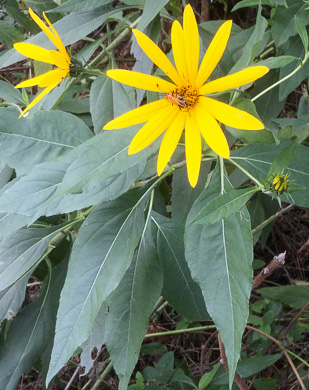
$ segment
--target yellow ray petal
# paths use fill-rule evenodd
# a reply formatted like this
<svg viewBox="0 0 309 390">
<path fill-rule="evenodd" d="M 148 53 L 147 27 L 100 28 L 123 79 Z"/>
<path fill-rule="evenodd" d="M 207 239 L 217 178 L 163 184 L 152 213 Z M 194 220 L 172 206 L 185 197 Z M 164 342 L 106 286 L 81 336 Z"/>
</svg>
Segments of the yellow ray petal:
<svg viewBox="0 0 309 390">
<path fill-rule="evenodd" d="M 204 84 L 211 74 L 220 60 L 224 52 L 229 38 L 232 25 L 232 20 L 225 22 L 219 29 L 212 40 L 204 56 L 198 72 L 196 83 L 196 87 L 199 88 Z"/>
<path fill-rule="evenodd" d="M 184 41 L 183 30 L 179 22 L 177 20 L 173 22 L 171 32 L 171 38 L 173 54 L 175 64 L 178 71 L 179 76 L 182 78 L 182 84 L 185 84 L 184 80 L 189 81 L 187 67 L 185 57 Z"/>
<path fill-rule="evenodd" d="M 22 43 L 16 43 L 14 44 L 14 48 L 20 53 L 25 56 L 34 60 L 35 60 L 55 65 L 60 67 L 63 63 L 62 61 L 58 61 L 58 56 L 54 53 L 58 53 L 58 55 L 62 55 L 58 52 L 53 50 L 48 50 L 32 44 L 28 43 Z"/>
<path fill-rule="evenodd" d="M 35 22 L 43 31 L 46 35 L 51 41 L 59 50 L 61 53 L 69 58 L 67 54 L 63 44 L 58 34 L 55 36 L 54 34 L 37 15 L 33 12 L 31 8 L 29 8 L 29 11 L 30 15 Z M 49 21 L 46 17 L 44 14 L 44 16 L 46 21 L 51 25 Z M 66 55 L 64 53 L 65 51 Z"/>
<path fill-rule="evenodd" d="M 266 66 L 257 66 L 253 67 L 250 67 L 235 73 L 215 80 L 208 83 L 201 87 L 199 91 L 201 95 L 203 95 L 222 91 L 241 86 L 252 82 L 261 77 L 265 75 L 269 70 Z"/>
<path fill-rule="evenodd" d="M 55 62 L 53 63 L 57 64 L 57 67 L 64 70 L 65 69 L 69 71 L 70 67 L 70 63 L 68 63 L 66 59 L 63 55 L 63 54 L 59 52 L 54 50 L 50 50 L 50 52 L 52 59 L 54 59 Z"/>
<path fill-rule="evenodd" d="M 57 45 L 56 46 L 66 59 L 70 64 L 70 58 L 60 37 L 56 30 L 50 22 L 45 13 L 44 11 L 43 13 L 44 19 L 45 19 L 52 31 L 56 39 L 57 43 Z"/>
<path fill-rule="evenodd" d="M 168 77 L 177 84 L 181 84 L 182 80 L 179 76 L 177 71 L 168 58 L 164 53 L 153 41 L 140 31 L 133 29 L 133 32 L 136 38 L 139 45 L 142 49 L 155 65 L 157 65 L 161 70 L 165 72 Z"/>
<path fill-rule="evenodd" d="M 182 134 L 185 123 L 188 113 L 179 110 L 179 111 L 175 119 L 168 128 L 165 133 L 160 146 L 157 163 L 157 170 L 159 176 L 162 172 L 175 150 Z"/>
<path fill-rule="evenodd" d="M 258 119 L 244 111 L 231 106 L 216 100 L 207 97 L 201 96 L 199 99 L 199 104 L 220 122 L 226 125 L 240 129 L 247 130 L 260 130 L 264 128 L 264 125 Z"/>
<path fill-rule="evenodd" d="M 183 22 L 184 32 L 184 37 L 185 57 L 187 65 L 189 79 L 192 86 L 195 84 L 198 69 L 199 55 L 199 38 L 198 29 L 194 13 L 191 6 L 187 5 L 184 10 Z"/>
<path fill-rule="evenodd" d="M 57 84 L 61 81 L 61 79 L 59 80 L 53 84 L 50 85 L 41 92 L 26 108 L 20 115 L 19 118 L 21 117 L 28 111 L 37 103 L 48 93 L 54 88 L 58 85 Z"/>
<path fill-rule="evenodd" d="M 196 118 L 196 122 L 200 132 L 208 145 L 214 152 L 221 156 L 225 158 L 229 158 L 229 149 L 227 141 L 223 132 L 217 121 L 215 119 L 199 102 L 192 111 L 192 116 Z"/>
<path fill-rule="evenodd" d="M 156 113 L 162 110 L 162 108 L 170 106 L 169 101 L 162 99 L 142 106 L 132 110 L 112 120 L 106 124 L 103 128 L 103 130 L 109 130 L 122 128 L 146 122 L 152 118 Z"/>
<path fill-rule="evenodd" d="M 193 114 L 195 110 L 191 110 L 187 118 L 185 130 L 185 148 L 187 168 L 188 178 L 190 185 L 194 188 L 197 183 L 200 169 L 201 159 L 201 137 L 199 129 L 197 125 L 196 119 L 196 115 Z"/>
<path fill-rule="evenodd" d="M 133 154 L 138 152 L 150 145 L 153 142 L 168 128 L 175 118 L 179 113 L 179 108 L 174 106 L 169 105 L 169 106 L 162 109 L 149 121 L 143 126 L 135 136 L 132 141 L 129 148 L 128 153 Z"/>
<path fill-rule="evenodd" d="M 30 79 L 22 82 L 15 86 L 15 88 L 24 88 L 39 85 L 41 82 L 46 76 L 48 74 L 51 72 L 55 72 L 55 70 L 52 70 L 36 77 Z"/>
<path fill-rule="evenodd" d="M 168 93 L 177 87 L 170 82 L 166 81 L 154 76 L 148 75 L 142 73 L 119 69 L 115 69 L 113 70 L 108 70 L 107 73 L 108 77 L 127 85 L 146 90 L 157 92 Z"/>
<path fill-rule="evenodd" d="M 38 86 L 41 87 L 46 87 L 57 82 L 57 84 L 63 79 L 66 77 L 67 73 L 67 70 L 57 69 L 52 70 L 52 71 L 45 73 L 45 77 L 41 80 Z"/>
</svg>

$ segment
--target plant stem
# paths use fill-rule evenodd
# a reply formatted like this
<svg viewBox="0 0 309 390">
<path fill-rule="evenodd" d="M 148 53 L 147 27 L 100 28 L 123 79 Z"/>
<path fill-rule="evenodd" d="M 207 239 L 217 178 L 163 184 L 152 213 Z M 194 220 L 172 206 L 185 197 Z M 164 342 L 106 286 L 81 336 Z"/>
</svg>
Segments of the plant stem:
<svg viewBox="0 0 309 390">
<path fill-rule="evenodd" d="M 211 329 L 215 329 L 215 325 L 206 325 L 208 326 L 203 326 L 191 328 L 177 330 L 171 331 L 154 333 L 145 335 L 145 338 L 150 338 L 154 337 L 167 336 L 176 334 L 180 334 L 184 333 L 201 331 Z"/>
<path fill-rule="evenodd" d="M 301 64 L 297 66 L 297 68 L 286 76 L 279 80 L 275 83 L 267 88 L 251 99 L 252 103 L 253 102 L 262 96 L 269 91 L 282 83 L 290 78 L 300 70 L 309 58 L 309 51 L 305 56 Z"/>
<path fill-rule="evenodd" d="M 254 182 L 262 189 L 264 188 L 264 185 L 260 182 L 252 175 L 240 165 L 230 158 L 228 160 L 243 172 Z"/>
<path fill-rule="evenodd" d="M 103 372 L 100 376 L 98 380 L 96 381 L 94 385 L 91 389 L 92 390 L 97 390 L 101 387 L 102 383 L 102 382 L 109 374 L 112 370 L 113 368 L 113 364 L 110 362 Z"/>
<path fill-rule="evenodd" d="M 271 222 L 277 218 L 279 216 L 283 214 L 289 210 L 295 205 L 291 204 L 290 205 L 280 210 L 275 214 L 270 217 L 266 220 L 262 222 L 262 223 L 252 230 L 252 234 L 254 234 L 265 227 L 266 226 Z"/>
</svg>

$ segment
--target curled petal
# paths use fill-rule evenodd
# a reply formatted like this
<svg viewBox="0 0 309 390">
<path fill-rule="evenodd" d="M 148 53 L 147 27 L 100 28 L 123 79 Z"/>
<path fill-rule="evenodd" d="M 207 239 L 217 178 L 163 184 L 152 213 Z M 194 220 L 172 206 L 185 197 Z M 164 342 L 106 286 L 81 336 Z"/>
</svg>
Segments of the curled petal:
<svg viewBox="0 0 309 390">
<path fill-rule="evenodd" d="M 242 110 L 236 108 L 224 103 L 207 97 L 201 96 L 199 99 L 199 104 L 203 107 L 214 117 L 220 122 L 228 126 L 240 129 L 247 130 L 260 130 L 264 128 L 263 123 L 253 116 Z"/>
<path fill-rule="evenodd" d="M 201 95 L 204 95 L 218 92 L 223 91 L 241 86 L 252 82 L 265 75 L 270 69 L 265 66 L 256 66 L 254 67 L 250 67 L 235 73 L 212 81 L 202 86 L 199 91 Z"/>
<path fill-rule="evenodd" d="M 148 75 L 142 73 L 119 69 L 116 69 L 107 71 L 107 75 L 111 78 L 122 83 L 133 87 L 151 91 L 158 92 L 168 93 L 176 88 L 176 86 L 170 82 L 166 81 L 154 76 Z"/>
</svg>

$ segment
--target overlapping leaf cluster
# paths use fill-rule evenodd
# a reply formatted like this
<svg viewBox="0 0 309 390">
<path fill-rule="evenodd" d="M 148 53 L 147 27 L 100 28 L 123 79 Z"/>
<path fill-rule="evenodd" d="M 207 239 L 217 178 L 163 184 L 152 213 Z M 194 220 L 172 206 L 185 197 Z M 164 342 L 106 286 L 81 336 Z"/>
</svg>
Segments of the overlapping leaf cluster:
<svg viewBox="0 0 309 390">
<path fill-rule="evenodd" d="M 229 363 L 231 384 L 240 357 L 242 336 L 249 313 L 248 304 L 252 287 L 252 259 L 253 253 L 252 222 L 245 204 L 261 190 L 267 192 L 263 184 L 272 171 L 282 170 L 299 186 L 291 199 L 298 205 L 308 207 L 309 170 L 307 146 L 301 143 L 308 137 L 308 89 L 304 87 L 296 115 L 286 118 L 278 117 L 288 97 L 308 74 L 308 7 L 302 0 L 272 1 L 271 19 L 266 20 L 259 5 L 255 25 L 245 30 L 234 24 L 226 52 L 212 77 L 220 77 L 257 63 L 271 67 L 270 73 L 251 87 L 241 88 L 219 99 L 258 116 L 265 125 L 264 131 L 248 132 L 233 128 L 226 128 L 231 149 L 231 160 L 225 163 L 209 152 L 203 159 L 198 185 L 193 190 L 187 181 L 184 163 L 184 149 L 181 142 L 171 162 L 175 169 L 157 178 L 155 161 L 159 145 L 158 141 L 138 154 L 128 155 L 128 147 L 140 126 L 114 131 L 101 131 L 102 127 L 111 119 L 138 106 L 145 97 L 143 93 L 109 79 L 103 74 L 84 78 L 81 84 L 73 85 L 74 79 L 68 80 L 56 88 L 25 118 L 18 119 L 19 113 L 14 106 L 25 106 L 28 98 L 6 82 L 0 81 L 0 188 L 0 312 L 1 316 L 0 389 L 15 389 L 21 374 L 39 362 L 44 380 L 48 384 L 80 346 L 84 349 L 82 360 L 89 363 L 89 346 L 99 348 L 105 343 L 120 382 L 119 389 L 126 389 L 137 360 L 153 309 L 161 295 L 177 312 L 191 321 L 212 320 L 220 333 Z M 58 7 L 51 1 L 31 5 L 36 12 L 47 11 L 65 46 L 77 42 L 105 23 L 111 21 L 107 35 L 89 44 L 76 55 L 85 63 L 107 38 L 124 30 L 141 15 L 136 27 L 158 43 L 162 18 L 181 17 L 174 2 L 145 0 L 123 2 L 119 5 L 100 0 L 67 1 Z M 15 26 L 0 20 L 0 40 L 9 48 L 0 54 L 0 67 L 5 68 L 21 60 L 22 56 L 11 48 L 14 42 L 23 40 L 22 32 L 26 29 L 33 35 L 28 42 L 50 48 L 46 38 L 26 16 L 15 1 L 7 1 L 6 11 L 16 22 Z M 22 308 L 27 284 L 31 274 L 43 283 L 39 298 Z M 199 30 L 203 50 L 207 48 L 222 21 L 200 23 Z M 132 51 L 137 61 L 134 69 L 151 74 L 153 65 L 133 42 Z M 161 183 L 168 183 L 170 199 L 164 201 Z M 234 9 L 260 2 L 243 0 Z M 264 214 L 263 196 L 256 205 Z M 116 67 L 112 54 L 108 66 Z M 281 199 L 290 202 L 290 198 L 283 194 Z M 195 388 L 193 382 L 186 385 Z"/>
</svg>

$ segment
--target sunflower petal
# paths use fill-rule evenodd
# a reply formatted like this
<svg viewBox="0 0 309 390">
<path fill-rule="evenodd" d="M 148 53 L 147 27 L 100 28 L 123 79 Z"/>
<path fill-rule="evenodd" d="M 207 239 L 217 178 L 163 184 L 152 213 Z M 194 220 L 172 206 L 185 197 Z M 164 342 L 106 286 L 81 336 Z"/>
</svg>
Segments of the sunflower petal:
<svg viewBox="0 0 309 390">
<path fill-rule="evenodd" d="M 65 57 L 59 52 L 54 50 L 50 50 L 50 53 L 53 60 L 54 58 L 54 63 L 56 64 L 58 68 L 65 70 L 67 70 L 69 74 L 70 64 L 71 63 L 68 63 Z"/>
<path fill-rule="evenodd" d="M 117 81 L 127 85 L 146 90 L 157 92 L 169 93 L 177 87 L 174 84 L 151 75 L 147 75 L 142 73 L 119 69 L 112 70 L 107 70 L 107 76 Z"/>
<path fill-rule="evenodd" d="M 56 41 L 56 43 L 55 44 L 58 49 L 63 55 L 69 63 L 71 63 L 69 55 L 68 55 L 64 45 L 59 35 L 54 27 L 50 22 L 45 13 L 44 11 L 43 13 L 44 19 L 45 19 L 53 33 L 55 37 Z"/>
<path fill-rule="evenodd" d="M 169 105 L 165 108 L 160 110 L 154 117 L 143 126 L 135 136 L 132 141 L 129 148 L 128 153 L 131 154 L 137 153 L 148 146 L 158 138 L 170 125 L 178 114 L 180 110 L 174 106 Z"/>
<path fill-rule="evenodd" d="M 208 83 L 201 87 L 199 91 L 201 95 L 213 93 L 227 90 L 233 88 L 239 87 L 246 84 L 250 83 L 261 77 L 265 75 L 269 70 L 266 66 L 257 66 L 253 67 L 250 67 L 235 73 L 215 80 Z"/>
<path fill-rule="evenodd" d="M 183 30 L 179 22 L 177 20 L 173 22 L 171 32 L 171 38 L 173 54 L 174 60 L 178 73 L 182 80 L 181 84 L 185 84 L 184 80 L 189 80 L 188 78 L 187 63 L 186 65 L 185 54 L 184 43 Z"/>
<path fill-rule="evenodd" d="M 160 175 L 170 159 L 176 148 L 182 134 L 185 123 L 188 113 L 179 110 L 179 111 L 175 119 L 168 128 L 165 133 L 160 146 L 157 163 L 157 169 L 158 175 Z"/>
<path fill-rule="evenodd" d="M 199 55 L 199 37 L 197 23 L 191 6 L 187 5 L 184 10 L 183 25 L 184 33 L 184 37 L 185 57 L 187 65 L 189 80 L 192 86 L 195 84 L 198 69 Z"/>
<path fill-rule="evenodd" d="M 136 38 L 139 45 L 142 49 L 155 65 L 157 65 L 161 70 L 165 72 L 168 77 L 177 84 L 180 84 L 182 81 L 179 76 L 177 71 L 168 58 L 164 53 L 151 39 L 141 32 L 137 30 L 133 29 L 133 32 Z"/>
<path fill-rule="evenodd" d="M 36 104 L 47 94 L 54 88 L 58 85 L 57 84 L 62 80 L 59 80 L 53 84 L 50 85 L 41 92 L 26 108 L 20 115 L 19 118 L 21 117 L 28 111 Z"/>
<path fill-rule="evenodd" d="M 199 88 L 204 84 L 211 74 L 220 60 L 226 48 L 227 43 L 229 38 L 232 26 L 232 21 L 230 20 L 224 23 L 219 29 L 212 40 L 204 56 L 198 72 L 196 83 L 196 87 Z"/>
<path fill-rule="evenodd" d="M 37 15 L 33 12 L 31 8 L 29 8 L 29 12 L 31 17 L 35 22 L 43 31 L 46 35 L 51 41 L 59 50 L 65 56 L 64 51 L 66 54 L 66 51 L 62 42 L 58 34 L 55 36 L 54 34 Z M 45 19 L 49 24 L 50 25 L 51 25 L 49 21 L 45 15 L 44 14 Z M 67 53 L 66 56 L 68 57 Z"/>
<path fill-rule="evenodd" d="M 246 130 L 260 130 L 264 128 L 263 123 L 253 116 L 244 111 L 231 106 L 227 104 L 221 102 L 207 97 L 201 96 L 199 99 L 199 104 L 206 110 L 215 118 L 220 122 L 226 125 L 236 128 Z"/>
<path fill-rule="evenodd" d="M 67 70 L 57 69 L 52 70 L 52 71 L 45 73 L 45 77 L 42 79 L 38 85 L 40 87 L 46 87 L 57 82 L 57 84 L 63 79 L 66 77 L 67 73 Z"/>
<path fill-rule="evenodd" d="M 165 107 L 170 106 L 168 101 L 164 99 L 152 102 L 132 110 L 114 119 L 107 123 L 103 128 L 103 130 L 109 130 L 122 128 L 138 124 L 149 121 L 156 113 L 161 111 Z"/>
<path fill-rule="evenodd" d="M 185 148 L 187 167 L 188 178 L 190 185 L 194 188 L 197 183 L 200 169 L 201 159 L 201 137 L 199 129 L 197 125 L 196 118 L 197 120 L 197 115 L 193 115 L 195 110 L 191 110 L 190 114 L 187 118 L 185 130 Z"/>
<path fill-rule="evenodd" d="M 38 76 L 22 82 L 15 86 L 15 88 L 23 88 L 35 86 L 40 84 L 43 79 L 51 72 L 53 72 L 56 70 L 52 70 Z"/>
<path fill-rule="evenodd" d="M 204 139 L 210 148 L 216 153 L 221 156 L 225 158 L 229 158 L 229 149 L 227 141 L 223 132 L 217 121 L 215 119 L 209 112 L 205 110 L 202 104 L 198 104 L 192 112 L 192 116 L 196 118 L 196 124 Z"/>
<path fill-rule="evenodd" d="M 58 52 L 53 50 L 48 50 L 32 44 L 28 43 L 22 43 L 16 43 L 14 44 L 14 48 L 20 53 L 25 56 L 34 60 L 35 60 L 55 65 L 60 67 L 63 63 L 62 61 L 58 61 L 58 56 L 54 53 L 58 53 L 58 55 L 62 55 Z"/>
</svg>

